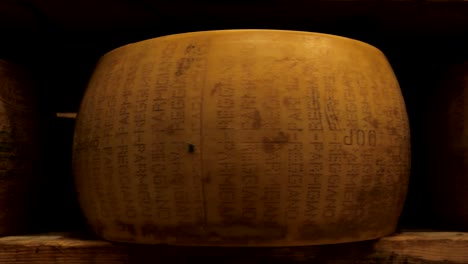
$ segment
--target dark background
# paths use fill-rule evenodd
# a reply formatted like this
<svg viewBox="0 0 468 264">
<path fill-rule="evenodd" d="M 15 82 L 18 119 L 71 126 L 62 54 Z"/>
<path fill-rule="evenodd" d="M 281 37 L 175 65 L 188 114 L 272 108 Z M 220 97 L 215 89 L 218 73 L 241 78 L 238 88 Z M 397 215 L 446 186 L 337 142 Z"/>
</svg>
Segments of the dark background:
<svg viewBox="0 0 468 264">
<path fill-rule="evenodd" d="M 335 1 L 275 0 L 230 1 L 146 0 L 0 0 L 0 58 L 28 66 L 39 83 L 39 95 L 44 112 L 77 112 L 81 98 L 97 60 L 108 51 L 128 43 L 169 34 L 203 30 L 245 28 L 258 28 L 300 30 L 340 35 L 367 42 L 382 50 L 389 60 L 399 80 L 407 106 L 411 126 L 412 146 L 412 172 L 407 202 L 401 221 L 401 228 L 435 229 L 452 229 L 440 223 L 433 217 L 431 187 L 427 178 L 428 171 L 426 155 L 430 141 L 425 137 L 427 126 L 426 110 L 436 107 L 433 98 L 441 87 L 435 85 L 443 76 L 448 67 L 468 60 L 468 2 L 440 0 L 427 1 L 415 0 L 390 1 L 382 0 L 367 1 L 363 0 Z M 47 141 L 50 147 L 48 156 L 52 165 L 46 169 L 42 186 L 42 203 L 47 204 L 47 209 L 38 209 L 37 230 L 82 229 L 83 223 L 76 204 L 69 168 L 71 150 L 73 120 L 50 118 L 51 129 Z"/>
</svg>

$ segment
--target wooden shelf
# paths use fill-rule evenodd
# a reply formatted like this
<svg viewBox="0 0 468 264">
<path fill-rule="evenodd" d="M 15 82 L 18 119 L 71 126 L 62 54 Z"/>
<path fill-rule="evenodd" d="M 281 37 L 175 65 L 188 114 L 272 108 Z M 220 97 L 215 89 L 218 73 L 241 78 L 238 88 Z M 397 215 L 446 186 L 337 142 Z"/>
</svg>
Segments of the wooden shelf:
<svg viewBox="0 0 468 264">
<path fill-rule="evenodd" d="M 12 236 L 0 238 L 0 263 L 99 263 L 103 264 L 118 263 L 259 263 L 382 263 L 390 264 L 405 263 L 468 263 L 468 233 L 446 232 L 404 232 L 378 240 L 344 244 L 300 247 L 254 248 L 188 247 L 138 245 L 116 244 L 88 237 L 79 236 L 69 233 L 55 233 L 27 236 Z"/>
</svg>

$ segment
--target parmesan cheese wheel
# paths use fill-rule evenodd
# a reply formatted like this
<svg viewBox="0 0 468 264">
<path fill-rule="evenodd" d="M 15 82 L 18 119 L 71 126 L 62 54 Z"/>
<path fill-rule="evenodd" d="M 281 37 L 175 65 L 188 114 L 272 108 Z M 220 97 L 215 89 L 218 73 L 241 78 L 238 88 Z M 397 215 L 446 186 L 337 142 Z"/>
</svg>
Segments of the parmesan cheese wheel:
<svg viewBox="0 0 468 264">
<path fill-rule="evenodd" d="M 0 235 L 11 235 L 28 231 L 33 225 L 31 217 L 35 215 L 33 209 L 35 197 L 34 187 L 38 179 L 38 162 L 40 154 L 39 149 L 39 131 L 38 108 L 32 93 L 33 86 L 30 77 L 25 70 L 0 59 Z"/>
<path fill-rule="evenodd" d="M 374 239 L 394 232 L 406 194 L 410 160 L 409 128 L 405 106 L 397 80 L 385 56 L 377 48 L 352 39 L 317 33 L 271 30 L 223 30 L 179 34 L 156 38 L 128 45 L 112 51 L 101 58 L 87 88 L 78 114 L 74 141 L 73 168 L 81 206 L 89 223 L 99 235 L 108 240 L 139 243 L 164 243 L 176 245 L 254 246 L 290 246 L 335 243 Z"/>
</svg>

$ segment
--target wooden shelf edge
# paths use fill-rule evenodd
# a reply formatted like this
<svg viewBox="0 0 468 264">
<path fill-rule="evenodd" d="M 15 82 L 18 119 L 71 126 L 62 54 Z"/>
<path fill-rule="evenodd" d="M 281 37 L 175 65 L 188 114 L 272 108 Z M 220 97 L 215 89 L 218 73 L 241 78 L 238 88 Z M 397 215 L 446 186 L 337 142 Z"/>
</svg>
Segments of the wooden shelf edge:
<svg viewBox="0 0 468 264">
<path fill-rule="evenodd" d="M 405 232 L 381 239 L 374 244 L 376 252 L 393 255 L 426 261 L 428 263 L 468 263 L 468 233 L 460 232 Z"/>
<path fill-rule="evenodd" d="M 56 113 L 56 117 L 59 118 L 65 118 L 76 119 L 77 115 L 78 114 L 73 112 L 69 113 L 59 112 L 60 113 Z"/>
<path fill-rule="evenodd" d="M 377 240 L 346 244 L 282 248 L 216 248 L 159 246 L 118 244 L 105 241 L 80 237 L 70 233 L 55 233 L 25 236 L 9 236 L 0 238 L 0 263 L 125 263 L 169 263 L 175 260 L 179 263 L 257 263 L 266 261 L 277 263 L 408 263 L 468 263 L 468 233 L 456 232 L 404 232 Z"/>
</svg>

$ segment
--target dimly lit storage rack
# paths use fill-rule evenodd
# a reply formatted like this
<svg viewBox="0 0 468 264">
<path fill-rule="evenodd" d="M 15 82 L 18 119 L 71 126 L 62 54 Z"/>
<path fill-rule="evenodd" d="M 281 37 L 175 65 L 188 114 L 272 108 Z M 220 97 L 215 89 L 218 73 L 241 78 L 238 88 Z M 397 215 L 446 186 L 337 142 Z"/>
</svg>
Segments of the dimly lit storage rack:
<svg viewBox="0 0 468 264">
<path fill-rule="evenodd" d="M 362 0 L 332 1 L 263 0 L 220 2 L 213 1 L 101 0 L 44 1 L 36 0 L 0 1 L 0 27 L 2 34 L 0 45 L 0 57 L 29 66 L 40 84 L 40 95 L 45 112 L 59 113 L 51 118 L 50 145 L 49 153 L 51 164 L 42 185 L 42 207 L 37 209 L 34 228 L 27 235 L 0 237 L 0 263 L 167 263 L 171 262 L 232 263 L 468 263 L 468 234 L 444 225 L 432 217 L 430 193 L 424 180 L 423 161 L 418 158 L 424 150 L 423 142 L 419 140 L 418 134 L 423 132 L 419 125 L 424 114 L 426 93 L 438 76 L 447 66 L 468 60 L 468 2 L 449 0 Z M 381 49 L 387 56 L 399 80 L 407 105 L 412 134 L 413 165 L 409 193 L 398 233 L 380 240 L 346 244 L 288 248 L 205 248 L 127 245 L 103 241 L 89 234 L 77 205 L 70 172 L 71 147 L 74 119 L 84 90 L 97 60 L 106 52 L 125 44 L 162 35 L 193 31 L 231 28 L 264 28 L 312 31 L 346 36 L 367 42 Z"/>
</svg>

